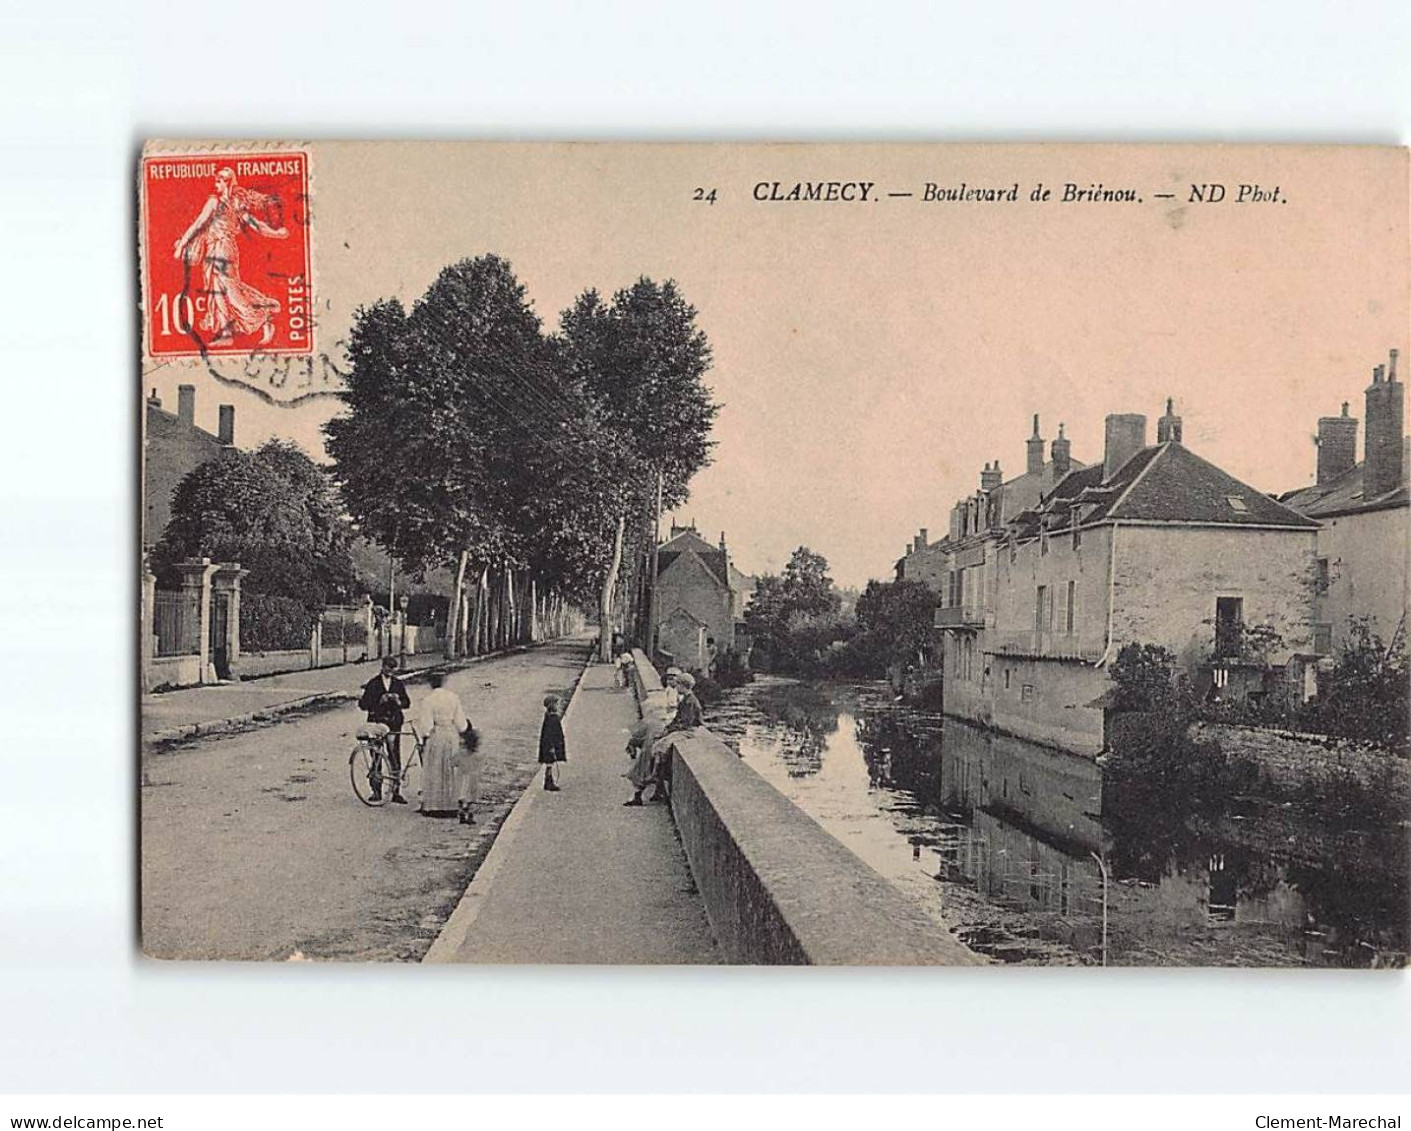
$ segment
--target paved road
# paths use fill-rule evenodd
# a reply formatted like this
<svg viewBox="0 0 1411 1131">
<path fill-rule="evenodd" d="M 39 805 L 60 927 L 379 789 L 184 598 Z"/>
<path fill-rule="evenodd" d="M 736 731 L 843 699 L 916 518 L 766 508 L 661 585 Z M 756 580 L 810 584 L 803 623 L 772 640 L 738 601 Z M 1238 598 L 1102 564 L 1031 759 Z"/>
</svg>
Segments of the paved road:
<svg viewBox="0 0 1411 1131">
<path fill-rule="evenodd" d="M 143 757 L 141 799 L 143 950 L 157 958 L 419 960 L 438 933 L 488 849 L 494 830 L 534 773 L 542 698 L 551 691 L 568 696 L 588 655 L 589 640 L 556 643 L 472 666 L 450 677 L 447 685 L 461 695 L 489 754 L 476 827 L 418 816 L 413 806 L 367 809 L 353 797 L 346 760 L 360 713 L 351 705 L 290 715 L 275 724 L 244 733 L 198 739 Z M 412 688 L 414 703 L 424 690 Z"/>
<path fill-rule="evenodd" d="M 581 690 L 565 722 L 569 762 L 561 792 L 548 793 L 536 785 L 518 803 L 486 867 L 451 920 L 430 958 L 443 962 L 587 964 L 701 964 L 721 961 L 667 805 L 622 806 L 633 790 L 623 776 L 629 764 L 624 749 L 630 729 L 639 717 L 631 689 L 615 687 L 612 666 L 595 664 L 585 671 Z"/>
</svg>

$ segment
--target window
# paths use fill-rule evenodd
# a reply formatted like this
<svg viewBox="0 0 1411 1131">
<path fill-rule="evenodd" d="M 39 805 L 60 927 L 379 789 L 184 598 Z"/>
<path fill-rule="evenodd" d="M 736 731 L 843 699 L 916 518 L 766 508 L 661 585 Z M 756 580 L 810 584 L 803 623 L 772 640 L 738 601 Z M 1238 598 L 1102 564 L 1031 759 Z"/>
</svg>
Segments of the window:
<svg viewBox="0 0 1411 1131">
<path fill-rule="evenodd" d="M 1023 684 L 1021 690 L 1021 700 L 1024 702 L 1029 702 L 1033 700 L 1034 694 L 1034 688 L 1032 684 Z"/>
<path fill-rule="evenodd" d="M 1049 546 L 1048 533 L 1046 528 L 1041 528 L 1040 533 L 1040 556 L 1046 556 L 1049 551 Z"/>
<path fill-rule="evenodd" d="M 1011 684 L 1011 670 L 1007 667 L 1004 672 L 1004 687 L 1006 691 L 1010 690 Z"/>
<path fill-rule="evenodd" d="M 1332 655 L 1332 625 L 1328 623 L 1319 623 L 1314 626 L 1314 653 L 1320 656 Z"/>
<path fill-rule="evenodd" d="M 1065 632 L 1070 635 L 1074 632 L 1075 624 L 1075 607 L 1076 585 L 1075 580 L 1069 580 L 1067 584 L 1065 612 Z"/>
<path fill-rule="evenodd" d="M 1080 549 L 1082 541 L 1082 530 L 1075 526 L 1072 532 L 1072 548 L 1075 552 Z"/>
<path fill-rule="evenodd" d="M 1236 597 L 1219 597 L 1216 602 L 1215 635 L 1215 658 L 1230 658 L 1239 656 L 1242 621 L 1243 599 Z"/>
<path fill-rule="evenodd" d="M 1035 632 L 1047 632 L 1051 627 L 1052 616 L 1051 612 L 1049 587 L 1045 585 L 1037 586 L 1035 613 Z"/>
<path fill-rule="evenodd" d="M 1327 593 L 1330 585 L 1330 571 L 1328 558 L 1324 557 L 1316 559 L 1315 589 L 1317 594 L 1322 595 Z"/>
<path fill-rule="evenodd" d="M 1228 505 L 1235 511 L 1241 513 L 1248 513 L 1248 508 L 1245 501 L 1241 496 L 1232 495 L 1226 497 Z"/>
</svg>

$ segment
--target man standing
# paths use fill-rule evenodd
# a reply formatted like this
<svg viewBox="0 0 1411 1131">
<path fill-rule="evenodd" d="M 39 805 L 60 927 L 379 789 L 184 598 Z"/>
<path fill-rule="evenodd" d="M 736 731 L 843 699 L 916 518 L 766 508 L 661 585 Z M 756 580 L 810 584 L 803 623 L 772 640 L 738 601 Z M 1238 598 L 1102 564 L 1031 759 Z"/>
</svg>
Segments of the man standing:
<svg viewBox="0 0 1411 1131">
<path fill-rule="evenodd" d="M 365 685 L 358 706 L 367 713 L 368 722 L 386 724 L 391 732 L 386 739 L 389 766 L 393 779 L 393 794 L 390 801 L 399 804 L 407 803 L 401 792 L 400 732 L 404 722 L 404 712 L 411 704 L 409 695 L 403 682 L 395 676 L 398 664 L 396 658 L 388 656 L 382 660 L 380 673 Z M 375 761 L 369 779 L 373 801 L 381 800 L 382 778 L 379 761 Z"/>
</svg>

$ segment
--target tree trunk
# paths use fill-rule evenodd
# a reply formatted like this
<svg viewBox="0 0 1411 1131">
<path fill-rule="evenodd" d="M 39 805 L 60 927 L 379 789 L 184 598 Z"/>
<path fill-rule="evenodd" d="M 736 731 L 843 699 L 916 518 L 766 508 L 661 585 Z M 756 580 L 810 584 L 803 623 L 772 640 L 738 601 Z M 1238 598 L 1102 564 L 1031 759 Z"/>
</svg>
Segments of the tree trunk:
<svg viewBox="0 0 1411 1131">
<path fill-rule="evenodd" d="M 658 470 L 657 476 L 655 506 L 653 517 L 653 527 L 648 574 L 646 639 L 644 643 L 644 648 L 648 657 L 656 657 L 656 648 L 657 622 L 660 614 L 657 596 L 657 578 L 659 565 L 658 548 L 660 541 L 660 519 L 663 503 L 664 481 L 662 472 Z"/>
<path fill-rule="evenodd" d="M 599 605 L 600 634 L 598 657 L 601 662 L 611 661 L 611 646 L 613 599 L 617 583 L 617 577 L 620 566 L 625 527 L 625 515 L 619 515 L 615 531 L 613 549 L 608 571 L 603 583 Z"/>
<path fill-rule="evenodd" d="M 459 556 L 450 613 L 446 625 L 446 657 L 453 660 L 457 657 L 459 649 L 465 576 L 468 563 L 468 550 L 462 549 Z"/>
<path fill-rule="evenodd" d="M 471 650 L 473 655 L 481 655 L 485 650 L 485 625 L 487 610 L 487 600 L 488 568 L 482 570 L 476 585 L 476 594 L 471 627 Z"/>
</svg>

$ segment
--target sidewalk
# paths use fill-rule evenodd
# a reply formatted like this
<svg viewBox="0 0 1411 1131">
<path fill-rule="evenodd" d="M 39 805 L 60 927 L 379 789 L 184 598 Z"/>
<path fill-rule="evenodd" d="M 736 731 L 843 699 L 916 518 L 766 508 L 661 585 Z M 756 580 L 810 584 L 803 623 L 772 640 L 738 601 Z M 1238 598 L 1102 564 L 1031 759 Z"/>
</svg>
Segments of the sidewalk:
<svg viewBox="0 0 1411 1131">
<path fill-rule="evenodd" d="M 380 660 L 268 676 L 246 682 L 206 685 L 141 696 L 141 735 L 144 742 L 159 741 L 249 721 L 260 714 L 276 714 L 320 699 L 356 697 L 363 685 L 380 671 Z M 440 653 L 407 656 L 403 671 L 412 673 L 446 663 Z"/>
<path fill-rule="evenodd" d="M 586 670 L 565 721 L 569 762 L 561 793 L 544 792 L 541 777 L 531 784 L 507 819 L 491 851 L 424 961 L 433 962 L 584 964 L 707 964 L 721 961 L 666 805 L 622 806 L 632 793 L 624 775 L 629 765 L 623 746 L 638 717 L 632 690 L 615 688 L 612 665 L 592 663 Z"/>
</svg>

